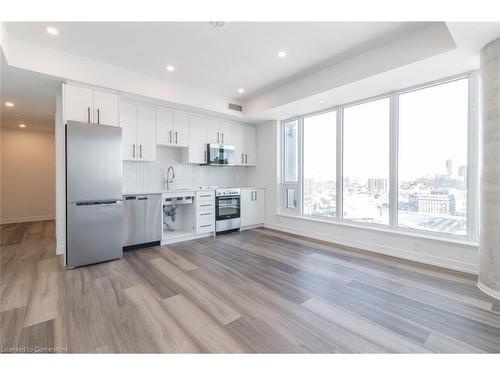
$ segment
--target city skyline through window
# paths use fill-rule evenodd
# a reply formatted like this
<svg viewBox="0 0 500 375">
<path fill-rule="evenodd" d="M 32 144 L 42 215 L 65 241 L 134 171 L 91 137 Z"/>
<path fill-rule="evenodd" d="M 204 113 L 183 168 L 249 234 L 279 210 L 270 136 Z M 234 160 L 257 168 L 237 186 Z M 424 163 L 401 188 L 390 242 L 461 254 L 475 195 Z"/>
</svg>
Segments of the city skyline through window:
<svg viewBox="0 0 500 375">
<path fill-rule="evenodd" d="M 389 138 L 390 116 L 390 101 L 388 97 L 344 108 L 343 113 L 343 214 L 345 219 L 370 223 L 389 224 Z"/>
<path fill-rule="evenodd" d="M 462 235 L 466 235 L 467 178 L 468 79 L 462 79 L 402 94 L 399 97 L 399 143 L 398 186 L 398 225 L 402 227 L 429 230 Z"/>
<path fill-rule="evenodd" d="M 297 214 L 340 221 L 383 225 L 393 228 L 414 229 L 468 237 L 473 240 L 477 239 L 476 214 L 472 216 L 472 226 L 468 227 L 468 184 L 474 181 L 477 174 L 477 161 L 468 166 L 469 146 L 474 151 L 477 146 L 473 142 L 477 137 L 477 131 L 475 127 L 469 129 L 469 120 L 475 126 L 476 121 L 474 112 L 469 113 L 470 101 L 477 101 L 476 93 L 469 98 L 469 82 L 472 78 L 466 77 L 431 84 L 411 90 L 391 93 L 386 96 L 345 106 L 340 106 L 330 111 L 314 114 L 283 122 L 284 152 L 284 178 L 298 178 L 294 180 L 283 181 L 286 187 L 296 189 L 300 197 Z M 391 124 L 391 112 L 398 115 Z M 476 189 L 474 185 L 471 194 L 474 199 Z M 341 127 L 336 129 L 339 118 Z M 342 189 L 337 191 L 339 182 Z M 468 138 L 472 130 L 473 138 Z"/>
<path fill-rule="evenodd" d="M 332 111 L 304 118 L 303 127 L 304 160 L 303 193 L 303 214 L 324 217 L 336 217 L 336 125 L 337 111 Z"/>
</svg>

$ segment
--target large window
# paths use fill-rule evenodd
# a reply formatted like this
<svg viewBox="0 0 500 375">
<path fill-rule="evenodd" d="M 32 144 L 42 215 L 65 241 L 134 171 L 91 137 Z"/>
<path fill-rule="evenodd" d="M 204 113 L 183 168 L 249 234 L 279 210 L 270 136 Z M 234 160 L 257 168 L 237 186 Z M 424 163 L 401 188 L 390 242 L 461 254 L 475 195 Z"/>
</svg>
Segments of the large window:
<svg viewBox="0 0 500 375">
<path fill-rule="evenodd" d="M 466 235 L 467 199 L 467 146 L 468 112 L 468 79 L 459 80 L 406 93 L 399 95 L 399 160 L 398 183 L 398 223 L 400 227 L 413 228 L 462 235 Z"/>
<path fill-rule="evenodd" d="M 369 102 L 345 108 L 343 114 L 344 147 L 343 158 L 343 215 L 345 219 L 370 223 L 389 224 L 389 144 L 390 112 L 390 98 L 384 98 L 379 100 Z"/>
<path fill-rule="evenodd" d="M 303 184 L 303 214 L 324 217 L 336 217 L 336 122 L 337 112 L 333 111 L 317 115 L 304 118 L 303 123 L 303 151 L 304 155 Z"/>
<path fill-rule="evenodd" d="M 385 227 L 401 233 L 424 233 L 428 235 L 477 241 L 478 213 L 477 201 L 478 149 L 478 79 L 475 73 L 470 76 L 464 76 L 387 94 L 376 99 L 336 107 L 329 111 L 282 122 L 283 168 L 282 192 L 285 198 L 281 207 L 288 209 L 287 213 L 370 227 Z"/>
</svg>

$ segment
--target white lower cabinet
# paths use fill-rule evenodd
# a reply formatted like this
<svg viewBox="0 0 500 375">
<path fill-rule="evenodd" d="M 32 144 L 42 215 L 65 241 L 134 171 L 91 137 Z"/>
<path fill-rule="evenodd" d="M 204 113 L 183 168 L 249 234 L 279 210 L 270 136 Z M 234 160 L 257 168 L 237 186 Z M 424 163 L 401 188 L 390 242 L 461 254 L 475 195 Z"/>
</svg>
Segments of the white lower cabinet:
<svg viewBox="0 0 500 375">
<path fill-rule="evenodd" d="M 215 191 L 198 191 L 195 198 L 196 210 L 196 234 L 209 233 L 215 231 Z"/>
<path fill-rule="evenodd" d="M 263 224 L 265 219 L 265 190 L 261 188 L 255 189 L 241 189 L 241 226 L 242 228 L 256 225 Z"/>
</svg>

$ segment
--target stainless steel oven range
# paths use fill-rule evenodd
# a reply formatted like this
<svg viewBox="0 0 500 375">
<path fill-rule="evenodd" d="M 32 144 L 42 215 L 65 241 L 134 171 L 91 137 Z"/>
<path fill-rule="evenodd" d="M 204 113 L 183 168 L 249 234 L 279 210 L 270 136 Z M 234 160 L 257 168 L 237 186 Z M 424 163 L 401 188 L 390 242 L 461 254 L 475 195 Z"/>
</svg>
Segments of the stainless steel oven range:
<svg viewBox="0 0 500 375">
<path fill-rule="evenodd" d="M 216 192 L 216 233 L 220 233 L 235 230 L 239 230 L 241 226 L 240 215 L 241 200 L 240 195 L 240 189 L 232 188 L 226 189 L 217 189 Z"/>
</svg>

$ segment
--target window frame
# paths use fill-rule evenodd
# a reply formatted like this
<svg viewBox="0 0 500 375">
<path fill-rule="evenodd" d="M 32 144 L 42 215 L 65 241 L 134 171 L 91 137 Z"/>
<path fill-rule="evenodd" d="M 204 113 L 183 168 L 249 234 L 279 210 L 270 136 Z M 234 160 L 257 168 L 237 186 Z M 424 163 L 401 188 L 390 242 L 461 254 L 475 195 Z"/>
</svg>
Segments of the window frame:
<svg viewBox="0 0 500 375">
<path fill-rule="evenodd" d="M 324 222 L 365 229 L 377 230 L 416 237 L 476 245 L 478 241 L 479 223 L 479 157 L 480 83 L 478 71 L 473 71 L 424 83 L 359 100 L 354 101 L 298 116 L 281 121 L 281 148 L 282 167 L 281 180 L 282 192 L 291 185 L 296 185 L 298 195 L 297 206 L 294 214 L 290 215 L 291 210 L 284 210 L 282 205 L 278 205 L 278 214 L 282 214 L 319 222 Z M 398 179 L 399 147 L 399 95 L 455 81 L 468 78 L 467 161 L 467 194 L 466 235 L 460 235 L 414 228 L 403 228 L 398 226 L 398 195 L 399 183 Z M 344 109 L 388 97 L 390 102 L 389 134 L 389 224 L 359 222 L 343 218 L 343 182 L 344 138 Z M 303 174 L 304 170 L 303 159 L 304 146 L 303 141 L 303 119 L 332 111 L 336 111 L 336 217 L 319 218 L 303 213 Z M 284 182 L 284 124 L 293 120 L 298 120 L 298 182 Z"/>
<path fill-rule="evenodd" d="M 301 177 L 299 171 L 301 163 L 299 159 L 302 154 L 300 149 L 301 147 L 301 139 L 300 135 L 302 126 L 301 128 L 302 117 L 294 117 L 296 118 L 289 119 L 282 121 L 281 126 L 281 139 L 282 149 L 281 158 L 282 160 L 281 165 L 282 169 L 281 178 L 282 183 L 287 184 L 292 184 L 299 183 Z M 298 121 L 297 122 L 297 161 L 298 165 L 296 167 L 297 180 L 287 180 L 286 177 L 286 167 L 285 169 L 286 161 L 285 155 L 286 149 L 285 132 L 284 130 L 287 123 Z"/>
</svg>

